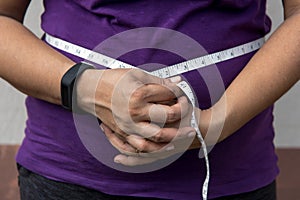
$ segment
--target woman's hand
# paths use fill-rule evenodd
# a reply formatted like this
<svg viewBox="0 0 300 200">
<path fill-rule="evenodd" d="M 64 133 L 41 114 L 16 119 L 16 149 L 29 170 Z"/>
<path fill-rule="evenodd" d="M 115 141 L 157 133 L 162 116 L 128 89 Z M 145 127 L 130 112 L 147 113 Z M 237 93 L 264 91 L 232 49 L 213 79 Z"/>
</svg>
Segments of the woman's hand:
<svg viewBox="0 0 300 200">
<path fill-rule="evenodd" d="M 193 141 L 195 137 L 195 131 L 183 138 L 176 138 L 170 143 L 158 143 L 154 142 L 142 137 L 134 135 L 130 135 L 124 138 L 112 131 L 110 128 L 103 124 L 101 124 L 101 128 L 107 137 L 110 142 L 120 153 L 119 155 L 115 156 L 114 161 L 123 165 L 128 166 L 133 166 L 149 164 L 171 156 L 186 151 L 189 146 Z M 144 149 L 144 151 L 140 151 L 139 149 Z"/>
<path fill-rule="evenodd" d="M 133 135 L 121 136 L 117 133 L 116 133 L 107 126 L 105 124 L 101 124 L 101 128 L 107 137 L 110 142 L 121 154 L 115 157 L 115 162 L 120 163 L 124 165 L 131 166 L 146 164 L 150 163 L 166 158 L 175 154 L 184 152 L 189 148 L 199 148 L 199 144 L 198 140 L 194 140 L 195 136 L 195 130 L 190 128 L 191 116 L 193 110 L 192 105 L 187 102 L 187 98 L 183 96 L 178 99 L 178 101 L 184 104 L 188 104 L 187 110 L 187 114 L 180 119 L 175 122 L 165 124 L 164 128 L 171 128 L 178 131 L 176 135 L 170 142 L 156 142 L 148 138 L 142 137 L 137 135 Z M 189 135 L 184 133 L 189 132 Z"/>
<path fill-rule="evenodd" d="M 188 113 L 188 102 L 183 100 L 177 101 L 174 105 L 174 99 L 181 96 L 182 92 L 176 85 L 176 80 L 173 84 L 170 80 L 156 77 L 136 69 L 114 69 L 110 70 L 87 70 L 81 75 L 77 84 L 78 104 L 84 110 L 95 115 L 107 126 L 116 133 L 125 138 L 129 135 L 135 135 L 155 142 L 166 143 L 170 142 L 177 134 L 186 135 L 194 130 L 189 126 L 183 129 L 179 129 L 174 127 L 164 127 L 164 125 L 176 122 L 182 119 Z"/>
</svg>

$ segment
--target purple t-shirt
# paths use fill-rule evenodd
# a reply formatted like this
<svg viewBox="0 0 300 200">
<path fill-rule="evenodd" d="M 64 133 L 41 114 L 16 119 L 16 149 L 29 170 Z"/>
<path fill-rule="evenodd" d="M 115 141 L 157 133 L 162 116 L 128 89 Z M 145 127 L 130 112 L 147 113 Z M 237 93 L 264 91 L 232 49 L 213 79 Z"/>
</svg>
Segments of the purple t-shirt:
<svg viewBox="0 0 300 200">
<path fill-rule="evenodd" d="M 45 32 L 81 46 L 91 49 L 109 37 L 130 29 L 144 27 L 162 27 L 178 31 L 192 38 L 204 47 L 208 53 L 215 52 L 242 44 L 264 36 L 270 30 L 271 22 L 265 13 L 266 5 L 265 0 L 207 0 L 203 1 L 197 0 L 91 0 L 44 0 L 45 11 L 42 17 L 42 27 Z M 190 150 L 185 153 L 177 160 L 168 166 L 152 172 L 142 173 L 129 173 L 116 170 L 106 166 L 93 157 L 84 146 L 76 130 L 72 114 L 60 107 L 28 96 L 26 102 L 28 117 L 25 138 L 17 156 L 17 162 L 35 172 L 54 180 L 86 186 L 109 194 L 165 198 L 170 199 L 201 199 L 201 190 L 206 170 L 204 160 L 198 158 L 198 150 Z M 272 106 L 254 118 L 234 134 L 222 142 L 216 145 L 209 155 L 211 170 L 211 180 L 209 186 L 209 198 L 251 191 L 271 183 L 278 173 L 277 158 L 274 152 L 273 138 L 274 138 Z M 156 51 L 152 49 L 145 49 L 131 52 L 119 58 L 133 65 L 140 65 L 146 63 L 158 63 L 169 65 L 182 61 L 181 57 L 162 51 Z M 252 57 L 252 53 L 217 64 L 218 69 L 226 88 Z M 183 74 L 192 86 L 197 96 L 199 107 L 203 109 L 210 107 L 216 99 L 211 99 L 205 80 L 196 71 Z M 78 63 L 83 59 L 61 52 Z M 209 67 L 203 69 L 203 74 L 213 74 Z M 221 96 L 221 91 L 215 91 L 217 96 Z M 182 50 L 189 47 L 181 46 Z M 119 49 L 117 45 L 111 48 Z M 147 66 L 147 70 L 154 70 Z"/>
</svg>

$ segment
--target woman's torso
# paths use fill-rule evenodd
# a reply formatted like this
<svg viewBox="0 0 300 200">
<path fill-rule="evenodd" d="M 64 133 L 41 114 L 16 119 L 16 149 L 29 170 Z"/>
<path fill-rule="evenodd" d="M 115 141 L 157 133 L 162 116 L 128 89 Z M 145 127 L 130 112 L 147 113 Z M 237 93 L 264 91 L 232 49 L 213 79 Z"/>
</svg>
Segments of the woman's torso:
<svg viewBox="0 0 300 200">
<path fill-rule="evenodd" d="M 184 34 L 198 42 L 208 53 L 215 52 L 245 43 L 264 36 L 270 30 L 270 20 L 265 14 L 265 0 L 246 0 L 242 1 L 234 0 L 163 0 L 159 1 L 151 0 L 132 0 L 128 1 L 118 0 L 111 1 L 89 0 L 44 0 L 45 12 L 42 17 L 42 27 L 45 32 L 81 46 L 92 49 L 111 36 L 125 31 L 143 27 L 160 27 L 174 30 Z M 153 172 L 134 174 L 117 171 L 102 164 L 91 155 L 83 145 L 76 130 L 72 115 L 59 106 L 54 105 L 29 97 L 26 102 L 28 113 L 26 136 L 16 160 L 29 169 L 52 179 L 78 184 L 112 194 L 147 196 L 175 199 L 199 199 L 201 188 L 205 174 L 205 165 L 203 159 L 198 159 L 198 151 L 194 150 L 186 152 L 182 157 L 167 167 Z M 211 178 L 209 196 L 214 197 L 249 191 L 270 183 L 278 173 L 273 143 L 272 108 L 268 108 L 233 135 L 224 141 L 216 145 L 209 155 L 211 166 Z M 217 64 L 217 68 L 208 67 L 199 71 L 190 72 L 183 75 L 192 86 L 197 96 L 200 108 L 207 108 L 221 96 L 223 89 L 214 85 L 216 74 L 214 70 L 217 69 L 226 88 L 247 63 L 253 54 L 250 54 Z M 148 63 L 157 63 L 169 65 L 182 61 L 182 57 L 161 50 L 147 49 L 140 49 L 128 53 L 118 58 L 133 65 L 140 65 Z M 212 100 L 207 84 L 208 80 L 216 94 Z M 174 48 L 182 49 L 189 48 L 183 45 L 175 46 L 179 41 L 174 41 Z M 114 49 L 118 49 L 118 42 L 107 52 L 114 54 Z M 78 63 L 82 59 L 63 53 Z M 154 70 L 153 65 L 143 65 L 145 70 Z M 192 57 L 198 54 L 194 52 Z"/>
</svg>

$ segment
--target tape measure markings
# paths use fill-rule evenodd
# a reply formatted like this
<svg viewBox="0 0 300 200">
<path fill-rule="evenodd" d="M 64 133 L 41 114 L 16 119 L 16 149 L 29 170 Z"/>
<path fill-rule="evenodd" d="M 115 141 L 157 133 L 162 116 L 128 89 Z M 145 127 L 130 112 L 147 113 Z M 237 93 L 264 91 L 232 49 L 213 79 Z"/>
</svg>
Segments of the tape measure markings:
<svg viewBox="0 0 300 200">
<path fill-rule="evenodd" d="M 228 49 L 207 55 L 206 55 L 199 57 L 186 61 L 160 69 L 156 70 L 152 72 L 156 75 L 159 74 L 159 77 L 164 78 L 171 77 L 169 76 L 174 76 L 190 71 L 205 67 L 210 65 L 219 63 L 228 60 L 247 54 L 257 50 L 264 44 L 264 38 L 259 38 L 259 39 L 252 41 L 248 43 L 244 44 Z M 163 73 L 163 71 L 167 68 L 169 73 Z"/>
<path fill-rule="evenodd" d="M 122 62 L 110 57 L 97 52 L 92 51 L 83 47 L 71 43 L 63 40 L 59 38 L 56 38 L 47 34 L 46 33 L 45 41 L 52 46 L 71 54 L 84 59 L 112 69 L 121 68 L 137 68 L 127 63 Z"/>
<path fill-rule="evenodd" d="M 207 147 L 197 123 L 196 119 L 195 114 L 196 113 L 192 112 L 191 125 L 195 130 L 196 131 L 196 135 L 201 144 L 201 147 L 203 151 L 205 160 L 206 168 L 206 175 L 202 188 L 202 196 L 203 200 L 207 200 L 208 192 L 208 186 L 210 178 L 210 172 L 209 161 L 208 156 Z M 192 91 L 189 85 L 184 81 L 181 82 L 177 84 L 179 88 L 181 88 L 189 99 L 193 107 L 195 107 L 195 99 Z"/>
<path fill-rule="evenodd" d="M 259 49 L 264 43 L 264 37 L 245 44 L 244 44 L 228 49 L 207 55 L 202 56 L 196 58 L 163 68 L 153 71 L 150 73 L 161 78 L 166 78 L 178 75 L 186 72 L 191 71 L 228 60 L 250 53 Z M 122 62 L 110 57 L 97 52 L 95 52 L 85 48 L 52 36 L 47 33 L 45 38 L 46 42 L 52 46 L 76 56 L 112 69 L 121 68 L 136 68 L 136 67 L 127 63 Z"/>
</svg>

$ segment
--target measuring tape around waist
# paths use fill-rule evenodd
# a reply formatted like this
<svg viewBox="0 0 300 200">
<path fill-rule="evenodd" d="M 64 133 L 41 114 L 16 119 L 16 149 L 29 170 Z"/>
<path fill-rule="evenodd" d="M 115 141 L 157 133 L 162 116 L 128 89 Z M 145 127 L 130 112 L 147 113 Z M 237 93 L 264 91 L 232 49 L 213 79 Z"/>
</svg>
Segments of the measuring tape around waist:
<svg viewBox="0 0 300 200">
<path fill-rule="evenodd" d="M 215 64 L 238 57 L 255 51 L 262 47 L 265 41 L 264 37 L 258 39 L 238 46 L 207 55 L 199 57 L 186 61 L 173 65 L 150 72 L 151 74 L 161 78 L 166 78 L 178 75 L 187 72 Z M 45 37 L 45 41 L 52 46 L 63 51 L 84 59 L 98 64 L 112 69 L 121 68 L 137 68 L 134 66 L 129 64 L 99 53 L 71 43 L 58 38 L 52 36 L 46 33 Z"/>
<path fill-rule="evenodd" d="M 259 49 L 264 43 L 265 40 L 264 37 L 245 44 L 244 44 L 228 49 L 207 55 L 199 57 L 183 62 L 170 66 L 156 70 L 151 72 L 146 72 L 161 78 L 167 78 L 204 67 L 215 64 L 238 57 L 255 51 Z M 63 40 L 59 38 L 54 37 L 46 33 L 45 37 L 45 41 L 52 46 L 63 51 L 71 54 L 91 62 L 96 63 L 103 66 L 111 69 L 124 68 L 137 68 L 134 66 L 129 64 L 110 57 L 102 54 L 71 43 Z M 204 156 L 206 165 L 206 176 L 203 184 L 202 191 L 202 196 L 203 200 L 207 200 L 209 180 L 210 178 L 210 172 L 208 154 L 206 144 L 203 138 L 199 129 L 198 124 L 194 112 L 192 112 L 191 126 L 195 129 L 197 137 L 200 141 Z M 182 90 L 186 95 L 194 108 L 195 106 L 195 98 L 191 88 L 185 81 L 183 81 L 177 84 Z"/>
</svg>

